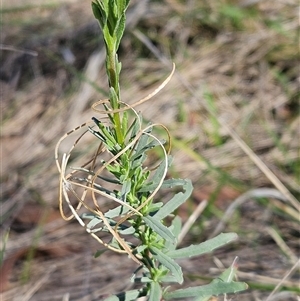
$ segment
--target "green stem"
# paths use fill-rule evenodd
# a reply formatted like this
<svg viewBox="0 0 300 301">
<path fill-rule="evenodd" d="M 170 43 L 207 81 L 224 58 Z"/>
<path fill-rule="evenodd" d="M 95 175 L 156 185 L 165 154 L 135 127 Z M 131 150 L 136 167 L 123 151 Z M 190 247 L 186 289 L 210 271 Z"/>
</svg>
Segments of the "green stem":
<svg viewBox="0 0 300 301">
<path fill-rule="evenodd" d="M 115 51 L 111 50 L 108 57 L 108 70 L 107 68 L 109 75 L 109 82 L 110 86 L 114 88 L 117 95 L 118 99 L 120 99 L 119 77 L 118 70 L 117 72 L 116 60 L 117 60 Z M 116 109 L 115 107 L 114 109 Z"/>
<path fill-rule="evenodd" d="M 110 101 L 113 110 L 119 109 L 120 107 L 120 96 L 119 77 L 119 73 L 117 69 L 117 58 L 116 51 L 115 51 L 111 49 L 107 49 L 108 57 L 107 66 L 107 70 L 109 79 L 109 83 L 110 87 L 114 88 L 117 98 L 117 103 L 115 103 L 111 98 Z M 113 117 L 118 144 L 122 146 L 124 142 L 122 127 L 121 117 L 119 112 L 113 114 Z"/>
</svg>

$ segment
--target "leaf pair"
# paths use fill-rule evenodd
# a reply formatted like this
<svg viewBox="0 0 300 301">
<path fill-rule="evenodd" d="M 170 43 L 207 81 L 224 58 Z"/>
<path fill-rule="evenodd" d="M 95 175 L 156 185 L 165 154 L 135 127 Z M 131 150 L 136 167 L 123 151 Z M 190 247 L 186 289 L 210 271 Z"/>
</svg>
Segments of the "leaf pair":
<svg viewBox="0 0 300 301">
<path fill-rule="evenodd" d="M 104 35 L 104 39 L 106 43 L 113 43 L 113 46 L 116 52 L 118 48 L 125 29 L 125 20 L 126 18 L 125 13 L 129 4 L 129 0 L 95 0 L 92 4 L 92 8 L 94 15 L 99 22 Z"/>
</svg>

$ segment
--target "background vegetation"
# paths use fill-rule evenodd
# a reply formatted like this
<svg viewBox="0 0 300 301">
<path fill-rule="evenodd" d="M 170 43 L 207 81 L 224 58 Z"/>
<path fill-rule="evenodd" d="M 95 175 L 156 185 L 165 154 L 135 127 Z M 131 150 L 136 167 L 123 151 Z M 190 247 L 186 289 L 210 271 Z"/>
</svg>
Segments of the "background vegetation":
<svg viewBox="0 0 300 301">
<path fill-rule="evenodd" d="M 175 62 L 177 70 L 171 82 L 155 99 L 138 107 L 145 119 L 163 123 L 169 127 L 173 141 L 174 163 L 170 175 L 191 178 L 195 188 L 193 195 L 185 206 L 177 211 L 185 222 L 198 207 L 198 216 L 181 244 L 198 243 L 222 231 L 239 233 L 239 241 L 208 256 L 189 260 L 182 264 L 186 278 L 186 286 L 206 283 L 239 256 L 239 279 L 251 285 L 249 290 L 239 295 L 235 300 L 265 300 L 278 284 L 278 289 L 268 300 L 297 300 L 299 273 L 299 174 L 300 170 L 299 149 L 299 26 L 297 1 L 232 1 L 226 0 L 154 1 L 133 1 L 128 12 L 128 27 L 119 54 L 123 67 L 121 77 L 123 101 L 132 103 L 150 93 L 170 71 L 171 62 Z M 15 0 L 2 4 L 1 67 L 1 195 L 1 234 L 4 243 L 10 228 L 1 271 L 2 300 L 97 300 L 110 293 L 123 290 L 131 284 L 123 282 L 134 271 L 129 258 L 108 252 L 96 259 L 91 255 L 100 248 L 79 225 L 62 221 L 57 209 L 58 177 L 53 155 L 54 146 L 61 135 L 95 115 L 90 108 L 92 103 L 107 96 L 107 85 L 104 64 L 105 55 L 97 22 L 93 18 L 89 1 L 65 0 L 59 1 Z M 264 162 L 268 169 L 244 146 L 243 141 Z M 73 158 L 75 166 L 79 159 L 79 154 Z M 161 154 L 153 153 L 155 159 Z"/>
</svg>

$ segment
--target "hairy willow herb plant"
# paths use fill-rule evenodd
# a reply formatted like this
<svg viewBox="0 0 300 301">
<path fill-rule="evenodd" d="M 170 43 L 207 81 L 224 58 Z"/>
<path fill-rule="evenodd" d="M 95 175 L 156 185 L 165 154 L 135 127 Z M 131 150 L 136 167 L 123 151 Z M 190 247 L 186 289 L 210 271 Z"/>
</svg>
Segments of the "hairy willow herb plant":
<svg viewBox="0 0 300 301">
<path fill-rule="evenodd" d="M 164 220 L 168 217 L 192 194 L 192 183 L 187 179 L 165 179 L 168 168 L 171 163 L 171 158 L 164 146 L 165 142 L 157 138 L 152 132 L 154 127 L 163 127 L 170 141 L 167 129 L 162 124 L 151 124 L 143 128 L 142 117 L 134 111 L 134 107 L 148 100 L 165 86 L 174 72 L 174 66 L 170 76 L 151 94 L 133 105 L 129 105 L 121 101 L 119 79 L 122 64 L 118 61 L 117 52 L 125 26 L 125 13 L 130 0 L 96 0 L 92 4 L 93 11 L 100 24 L 103 34 L 107 54 L 106 64 L 109 86 L 109 99 L 97 101 L 92 107 L 101 117 L 92 117 L 93 122 L 87 122 L 64 135 L 58 142 L 55 152 L 56 160 L 60 175 L 60 189 L 59 200 L 61 215 L 66 221 L 75 217 L 88 233 L 107 248 L 115 252 L 127 254 L 137 266 L 132 279 L 137 289 L 129 291 L 107 298 L 106 300 L 134 300 L 143 296 L 152 301 L 191 298 L 195 300 L 207 300 L 213 295 L 235 292 L 246 289 L 246 284 L 233 281 L 236 270 L 235 262 L 218 278 L 207 285 L 177 290 L 173 290 L 168 286 L 173 283 L 183 283 L 183 273 L 175 259 L 196 256 L 209 252 L 236 239 L 236 234 L 232 233 L 222 234 L 198 245 L 194 245 L 184 248 L 177 248 L 177 238 L 181 230 L 180 218 L 176 216 L 168 227 Z M 93 135 L 97 142 L 94 154 L 87 158 L 80 167 L 69 167 L 69 161 L 73 151 L 86 134 Z M 61 143 L 69 136 L 74 134 L 84 128 L 84 132 L 79 134 L 69 151 L 59 156 Z M 154 148 L 161 148 L 164 158 L 152 167 L 147 160 L 147 153 Z M 156 195 L 159 189 L 172 189 L 176 187 L 176 191 L 171 199 L 165 203 L 156 201 Z M 108 199 L 111 206 L 105 211 L 99 200 Z M 69 216 L 65 215 L 63 205 L 65 201 L 71 212 Z M 103 238 L 104 231 L 110 235 L 109 241 Z M 95 143 L 89 146 L 88 154 Z"/>
</svg>

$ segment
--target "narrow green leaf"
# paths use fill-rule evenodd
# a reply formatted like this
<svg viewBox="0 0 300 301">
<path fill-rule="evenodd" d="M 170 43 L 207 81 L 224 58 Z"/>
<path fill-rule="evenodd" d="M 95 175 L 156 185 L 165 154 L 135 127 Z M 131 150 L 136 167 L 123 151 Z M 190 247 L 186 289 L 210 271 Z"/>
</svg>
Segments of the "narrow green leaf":
<svg viewBox="0 0 300 301">
<path fill-rule="evenodd" d="M 138 118 L 135 118 L 133 122 L 130 125 L 126 133 L 126 137 L 129 136 L 129 141 L 130 141 L 135 138 L 136 135 L 138 130 Z"/>
<path fill-rule="evenodd" d="M 153 190 L 157 187 L 157 185 L 161 180 L 164 174 L 166 164 L 164 159 L 156 170 L 155 173 L 152 178 L 152 181 L 155 186 L 155 188 Z M 167 166 L 170 166 L 171 160 L 172 162 L 172 157 L 170 156 L 167 157 L 168 163 L 167 161 Z"/>
<path fill-rule="evenodd" d="M 151 213 L 154 213 L 158 211 L 163 205 L 163 202 L 156 202 L 158 203 L 154 203 L 150 204 L 148 211 L 148 214 L 152 216 L 153 214 Z"/>
<path fill-rule="evenodd" d="M 165 169 L 166 165 L 164 160 L 158 167 L 155 172 L 155 173 L 152 177 L 150 182 L 145 185 L 138 191 L 143 192 L 148 192 L 153 191 L 156 189 L 164 174 Z M 170 166 L 171 160 L 172 162 L 172 157 L 170 156 L 168 156 L 168 161 L 167 166 Z M 165 184 L 162 184 L 161 188 L 163 188 L 163 185 Z"/>
<path fill-rule="evenodd" d="M 120 74 L 122 67 L 122 63 L 121 62 L 117 62 L 116 69 L 117 69 L 117 73 Z"/>
<path fill-rule="evenodd" d="M 236 257 L 231 266 L 224 271 L 222 273 L 218 278 L 219 279 L 215 279 L 216 281 L 219 280 L 225 282 L 229 282 L 233 281 L 234 278 L 236 274 L 237 270 L 237 265 L 238 257 Z"/>
<path fill-rule="evenodd" d="M 172 232 L 160 222 L 160 221 L 153 217 L 149 216 L 148 216 L 141 217 L 147 225 L 159 235 L 166 240 L 171 242 L 175 242 L 176 240 L 176 239 Z"/>
<path fill-rule="evenodd" d="M 172 221 L 170 228 L 170 229 L 175 236 L 177 239 L 181 231 L 182 227 L 182 221 L 180 217 L 178 216 L 176 216 Z"/>
<path fill-rule="evenodd" d="M 97 216 L 95 214 L 91 213 L 83 213 L 81 216 L 81 218 L 86 219 L 90 219 L 91 220 L 95 218 Z"/>
<path fill-rule="evenodd" d="M 227 283 L 231 283 L 233 282 L 233 278 L 235 277 L 237 269 L 237 258 L 238 260 L 237 256 L 231 266 L 224 271 L 218 278 L 214 279 L 211 283 L 217 284 L 227 282 Z M 208 301 L 210 298 L 210 296 L 206 297 L 198 297 L 193 301 Z"/>
<path fill-rule="evenodd" d="M 150 247 L 150 250 L 154 258 L 156 259 L 164 266 L 168 269 L 169 269 L 172 274 L 175 278 L 176 280 L 179 284 L 183 283 L 183 276 L 181 268 L 174 260 L 164 253 L 155 247 Z"/>
<path fill-rule="evenodd" d="M 116 25 L 114 34 L 115 36 L 115 47 L 116 51 L 118 50 L 120 43 L 122 37 L 124 33 L 125 27 L 126 18 L 125 13 L 124 13 L 119 20 Z"/>
<path fill-rule="evenodd" d="M 109 30 L 109 35 L 113 37 L 114 35 L 114 29 L 116 25 L 117 19 L 117 17 L 116 12 L 118 7 L 115 1 L 108 1 L 107 12 L 108 17 L 107 20 L 107 26 Z M 105 1 L 104 2 L 105 4 Z"/>
<path fill-rule="evenodd" d="M 126 110 L 124 113 L 123 111 L 122 122 L 122 127 L 123 135 L 125 138 L 128 128 L 128 113 Z"/>
<path fill-rule="evenodd" d="M 136 149 L 136 151 L 132 157 L 132 160 L 135 160 L 142 156 L 143 154 L 149 150 L 154 148 L 155 147 L 156 147 L 161 144 L 156 140 L 153 140 L 148 143 L 148 138 L 146 142 L 145 140 L 142 148 Z M 141 138 L 144 136 L 143 134 Z M 161 143 L 163 142 L 162 140 Z"/>
<path fill-rule="evenodd" d="M 142 255 L 141 254 L 144 250 L 148 249 L 148 246 L 146 245 L 141 245 L 137 247 L 133 252 L 133 254 L 137 255 L 136 254 Z M 142 269 L 142 266 L 140 266 L 135 272 L 136 274 L 138 270 L 139 272 L 139 269 Z M 147 269 L 146 267 L 143 268 Z"/>
<path fill-rule="evenodd" d="M 172 223 L 169 229 L 174 235 L 177 240 L 181 231 L 182 225 L 181 218 L 178 216 L 176 216 L 172 221 Z M 176 244 L 166 241 L 165 245 L 166 249 L 170 251 L 175 249 L 176 248 Z"/>
<path fill-rule="evenodd" d="M 94 257 L 95 258 L 97 258 L 101 256 L 104 252 L 108 251 L 107 247 L 106 249 L 99 250 L 95 252 Z"/>
<path fill-rule="evenodd" d="M 160 287 L 159 283 L 152 281 L 150 285 L 150 290 L 149 301 L 157 301 L 161 300 L 162 292 L 161 285 Z"/>
<path fill-rule="evenodd" d="M 184 186 L 186 182 L 186 179 L 179 179 L 181 178 L 173 179 L 174 178 L 165 180 L 162 187 L 165 188 L 173 188 L 179 186 Z"/>
<path fill-rule="evenodd" d="M 172 188 L 179 186 L 183 186 L 186 182 L 186 179 L 166 179 L 168 180 L 164 180 L 161 186 L 161 189 Z M 155 177 L 153 177 L 151 182 L 146 184 L 148 185 L 142 190 L 145 191 L 153 191 L 157 186 L 158 182 L 156 180 L 155 182 Z M 168 166 L 172 165 L 171 164 L 170 162 L 172 159 L 172 157 L 167 158 L 169 159 Z M 164 169 L 164 165 L 160 168 L 163 170 Z M 162 179 L 158 177 L 156 177 L 159 179 Z"/>
<path fill-rule="evenodd" d="M 130 0 L 117 0 L 118 2 L 118 14 L 119 16 L 126 11 L 127 8 L 129 4 Z"/>
<path fill-rule="evenodd" d="M 135 152 L 133 156 L 133 160 L 135 156 L 139 156 L 142 150 L 145 149 L 146 144 L 148 143 L 149 137 L 147 134 L 142 134 L 138 141 L 136 146 L 135 148 Z"/>
<path fill-rule="evenodd" d="M 174 197 L 163 206 L 155 215 L 156 218 L 161 220 L 163 219 L 173 212 L 190 197 L 191 194 L 193 189 L 193 186 L 190 180 L 185 180 L 183 186 L 183 188 L 184 192 L 180 192 L 174 195 Z"/>
<path fill-rule="evenodd" d="M 165 275 L 167 276 L 162 276 L 164 277 L 160 278 L 160 282 L 165 283 L 178 283 L 177 279 L 173 276 L 171 275 Z"/>
<path fill-rule="evenodd" d="M 89 231 L 94 232 L 102 229 L 103 228 L 101 225 L 101 227 L 97 229 L 96 227 L 95 229 L 96 225 L 97 225 L 101 223 L 103 224 L 103 222 L 99 217 L 95 216 L 86 226 L 86 227 Z"/>
<path fill-rule="evenodd" d="M 120 231 L 118 226 L 118 233 L 120 233 L 122 235 L 132 235 L 136 232 L 135 231 L 134 227 L 129 227 L 122 229 L 121 227 Z"/>
<path fill-rule="evenodd" d="M 125 203 L 126 199 L 126 198 L 131 189 L 131 181 L 132 180 L 128 179 L 123 183 L 121 191 L 121 201 L 122 199 Z"/>
<path fill-rule="evenodd" d="M 99 132 L 94 130 L 93 128 L 89 127 L 88 128 L 88 129 L 93 135 L 99 139 L 104 143 L 106 142 L 106 140 L 104 136 Z"/>
<path fill-rule="evenodd" d="M 115 295 L 111 296 L 103 300 L 106 301 L 135 301 L 137 298 L 142 297 L 147 295 L 146 291 L 142 290 L 133 290 L 125 292 Z"/>
<path fill-rule="evenodd" d="M 211 300 L 211 296 L 207 296 L 205 297 L 200 297 L 193 300 L 194 301 L 207 301 Z"/>
<path fill-rule="evenodd" d="M 104 27 L 107 21 L 107 17 L 106 12 L 103 6 L 101 1 L 97 0 L 92 2 L 92 10 L 95 17 L 98 21 L 102 30 L 103 30 Z"/>
<path fill-rule="evenodd" d="M 110 218 L 112 218 L 126 214 L 129 210 L 130 209 L 126 206 L 119 206 L 115 208 L 110 210 L 105 213 L 105 217 Z"/>
<path fill-rule="evenodd" d="M 109 93 L 110 103 L 112 104 L 112 108 L 114 109 L 118 109 L 119 108 L 118 97 L 114 88 L 112 87 L 110 87 Z"/>
<path fill-rule="evenodd" d="M 211 283 L 207 285 L 200 286 L 177 290 L 172 292 L 166 293 L 164 296 L 165 300 L 171 300 L 180 298 L 199 297 L 205 297 L 217 295 L 227 293 L 234 293 L 245 290 L 248 288 L 247 284 L 242 282 L 232 282 L 228 283 Z"/>
<path fill-rule="evenodd" d="M 167 255 L 175 259 L 180 258 L 184 258 L 202 255 L 203 254 L 211 252 L 211 251 L 237 239 L 238 237 L 236 233 L 222 233 L 217 236 L 198 245 L 192 245 L 188 247 L 174 250 L 167 252 Z"/>
</svg>

